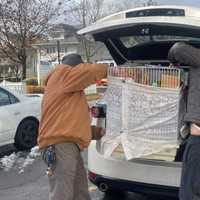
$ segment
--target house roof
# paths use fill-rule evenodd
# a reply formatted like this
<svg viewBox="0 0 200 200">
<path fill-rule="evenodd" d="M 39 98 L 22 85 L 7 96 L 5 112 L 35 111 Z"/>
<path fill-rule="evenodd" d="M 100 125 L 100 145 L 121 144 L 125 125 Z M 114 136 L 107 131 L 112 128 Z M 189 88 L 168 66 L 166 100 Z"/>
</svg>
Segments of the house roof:
<svg viewBox="0 0 200 200">
<path fill-rule="evenodd" d="M 49 36 L 51 36 L 52 38 L 53 39 L 43 40 L 42 40 L 33 45 L 34 47 L 49 46 L 54 46 L 58 43 L 56 42 L 59 41 L 61 45 L 77 45 L 81 42 L 79 42 L 79 37 L 76 32 L 77 32 L 77 29 L 74 27 L 70 25 L 64 24 L 57 24 L 59 25 L 55 25 L 49 32 Z M 59 32 L 63 34 L 64 38 L 62 39 L 57 38 L 53 38 L 53 32 L 54 33 L 59 33 Z"/>
<path fill-rule="evenodd" d="M 52 41 L 43 41 L 39 43 L 33 45 L 33 47 L 49 46 L 53 46 L 57 45 L 57 41 L 59 40 L 54 40 Z M 78 39 L 77 41 L 73 40 L 75 41 L 61 40 L 60 40 L 59 39 L 60 44 L 65 45 L 78 45 L 79 43 Z"/>
</svg>

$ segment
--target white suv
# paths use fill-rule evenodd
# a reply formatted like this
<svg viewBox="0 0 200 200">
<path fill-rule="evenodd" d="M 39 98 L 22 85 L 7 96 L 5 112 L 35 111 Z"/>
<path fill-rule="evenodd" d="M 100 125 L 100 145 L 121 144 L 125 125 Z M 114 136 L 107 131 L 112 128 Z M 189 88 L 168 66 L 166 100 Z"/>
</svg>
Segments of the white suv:
<svg viewBox="0 0 200 200">
<path fill-rule="evenodd" d="M 181 6 L 152 6 L 150 7 L 138 8 L 120 12 L 104 18 L 98 21 L 94 24 L 79 31 L 79 34 L 91 34 L 95 40 L 103 42 L 106 46 L 117 65 L 122 65 L 128 63 L 132 66 L 143 65 L 169 66 L 169 62 L 167 58 L 169 49 L 178 41 L 183 41 L 200 48 L 200 9 Z M 162 194 L 177 197 L 180 182 L 182 149 L 179 148 L 179 158 L 174 160 L 171 155 L 175 156 L 176 152 L 170 151 L 144 158 L 127 160 L 119 149 L 114 152 L 112 157 L 106 157 L 99 152 L 100 144 L 92 142 L 89 148 L 88 158 L 89 178 L 95 184 L 103 191 L 113 190 L 117 189 L 124 190 L 129 190 L 149 194 Z"/>
</svg>

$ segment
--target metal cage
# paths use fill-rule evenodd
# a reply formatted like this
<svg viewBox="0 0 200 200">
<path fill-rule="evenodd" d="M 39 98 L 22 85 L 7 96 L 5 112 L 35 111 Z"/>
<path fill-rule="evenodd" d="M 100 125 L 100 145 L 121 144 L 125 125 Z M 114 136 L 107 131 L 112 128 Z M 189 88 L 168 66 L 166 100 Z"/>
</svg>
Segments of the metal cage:
<svg viewBox="0 0 200 200">
<path fill-rule="evenodd" d="M 117 77 L 122 79 L 123 80 L 129 79 L 132 80 L 137 83 L 156 87 L 167 88 L 180 88 L 183 81 L 182 76 L 181 69 L 175 68 L 158 66 L 146 65 L 147 66 L 129 67 L 110 67 L 108 70 L 108 77 Z"/>
</svg>

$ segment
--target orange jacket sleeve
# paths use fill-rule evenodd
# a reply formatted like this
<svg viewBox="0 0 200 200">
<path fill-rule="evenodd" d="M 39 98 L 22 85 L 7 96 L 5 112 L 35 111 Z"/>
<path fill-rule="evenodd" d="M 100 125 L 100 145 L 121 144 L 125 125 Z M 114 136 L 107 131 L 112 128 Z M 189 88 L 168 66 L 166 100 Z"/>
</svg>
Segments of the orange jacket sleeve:
<svg viewBox="0 0 200 200">
<path fill-rule="evenodd" d="M 47 84 L 50 78 L 53 74 L 55 71 L 55 69 L 54 69 L 50 71 L 49 71 L 47 75 L 44 80 L 44 86 L 47 86 Z"/>
<path fill-rule="evenodd" d="M 72 68 L 71 69 L 69 73 L 68 72 L 64 78 L 64 91 L 67 92 L 74 92 L 83 90 L 89 86 L 89 85 L 97 83 L 96 82 L 96 81 L 106 77 L 107 75 L 107 71 L 108 65 L 106 64 L 92 64 L 84 63 Z"/>
</svg>

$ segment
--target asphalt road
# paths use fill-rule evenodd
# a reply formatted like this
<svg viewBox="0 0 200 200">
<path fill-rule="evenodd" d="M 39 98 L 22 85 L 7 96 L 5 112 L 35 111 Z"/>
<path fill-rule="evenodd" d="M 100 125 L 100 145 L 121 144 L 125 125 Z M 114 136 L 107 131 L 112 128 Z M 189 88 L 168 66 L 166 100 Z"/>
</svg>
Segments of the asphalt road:
<svg viewBox="0 0 200 200">
<path fill-rule="evenodd" d="M 0 200 L 48 200 L 48 189 L 47 178 L 45 174 L 46 167 L 39 156 L 34 159 L 28 158 L 29 152 L 16 152 L 14 155 L 13 152 L 14 150 L 12 145 L 7 146 L 9 147 L 0 148 L 0 156 L 6 159 L 5 155 L 11 155 L 9 158 L 12 158 L 10 162 L 7 161 L 8 169 L 4 166 L 0 165 Z M 106 196 L 102 193 L 94 186 L 89 182 L 89 189 L 92 199 L 93 200 L 151 200 L 158 200 L 154 198 L 146 197 L 137 194 L 130 193 L 118 194 L 111 194 Z M 85 165 L 87 166 L 87 151 L 83 156 L 85 161 Z M 28 160 L 31 164 L 26 166 Z M 0 161 L 3 159 L 1 157 Z"/>
</svg>

